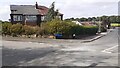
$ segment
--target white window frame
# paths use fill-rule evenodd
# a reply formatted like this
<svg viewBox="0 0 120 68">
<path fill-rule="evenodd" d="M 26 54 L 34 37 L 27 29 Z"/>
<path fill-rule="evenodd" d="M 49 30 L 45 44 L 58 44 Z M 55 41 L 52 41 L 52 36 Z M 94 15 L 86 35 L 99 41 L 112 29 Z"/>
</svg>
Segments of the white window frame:
<svg viewBox="0 0 120 68">
<path fill-rule="evenodd" d="M 27 21 L 37 21 L 37 16 L 35 15 L 26 15 L 25 18 Z"/>
<path fill-rule="evenodd" d="M 22 21 L 22 15 L 13 15 L 13 21 Z"/>
</svg>

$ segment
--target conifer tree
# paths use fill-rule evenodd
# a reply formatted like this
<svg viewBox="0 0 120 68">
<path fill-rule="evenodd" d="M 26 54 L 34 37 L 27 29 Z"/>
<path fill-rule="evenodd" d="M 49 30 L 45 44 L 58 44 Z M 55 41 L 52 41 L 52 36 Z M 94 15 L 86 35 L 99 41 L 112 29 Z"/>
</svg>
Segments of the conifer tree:
<svg viewBox="0 0 120 68">
<path fill-rule="evenodd" d="M 51 5 L 45 18 L 45 21 L 50 21 L 55 18 L 55 3 L 54 1 Z"/>
</svg>

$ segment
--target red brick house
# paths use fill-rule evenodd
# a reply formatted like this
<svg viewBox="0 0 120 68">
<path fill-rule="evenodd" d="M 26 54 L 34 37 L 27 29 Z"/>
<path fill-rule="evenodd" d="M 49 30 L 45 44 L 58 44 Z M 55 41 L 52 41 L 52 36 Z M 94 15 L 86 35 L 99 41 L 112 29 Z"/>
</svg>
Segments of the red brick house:
<svg viewBox="0 0 120 68">
<path fill-rule="evenodd" d="M 11 14 L 10 15 L 12 24 L 20 23 L 24 25 L 39 25 L 42 21 L 43 23 L 44 19 L 48 12 L 49 8 L 45 6 L 38 5 L 36 1 L 36 4 L 34 5 L 10 5 Z M 62 21 L 63 17 L 63 14 L 59 13 L 59 17 Z"/>
</svg>

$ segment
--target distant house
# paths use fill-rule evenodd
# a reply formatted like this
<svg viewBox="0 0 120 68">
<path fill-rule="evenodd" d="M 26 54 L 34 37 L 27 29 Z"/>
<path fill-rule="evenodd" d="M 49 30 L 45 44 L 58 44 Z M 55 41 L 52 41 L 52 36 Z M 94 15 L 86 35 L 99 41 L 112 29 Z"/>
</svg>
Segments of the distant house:
<svg viewBox="0 0 120 68">
<path fill-rule="evenodd" d="M 48 8 L 44 6 L 39 5 L 38 6 L 37 1 L 35 5 L 10 5 L 11 14 L 10 15 L 11 19 L 10 20 L 13 24 L 20 23 L 24 25 L 38 25 L 42 22 L 43 22 L 45 17 L 48 12 L 49 8 Z M 63 17 L 63 14 L 59 13 L 59 17 L 62 21 Z"/>
<path fill-rule="evenodd" d="M 82 25 L 79 21 L 71 21 L 74 22 L 75 24 Z"/>
<path fill-rule="evenodd" d="M 94 22 L 82 22 L 80 23 L 84 26 L 95 26 L 98 25 Z"/>
</svg>

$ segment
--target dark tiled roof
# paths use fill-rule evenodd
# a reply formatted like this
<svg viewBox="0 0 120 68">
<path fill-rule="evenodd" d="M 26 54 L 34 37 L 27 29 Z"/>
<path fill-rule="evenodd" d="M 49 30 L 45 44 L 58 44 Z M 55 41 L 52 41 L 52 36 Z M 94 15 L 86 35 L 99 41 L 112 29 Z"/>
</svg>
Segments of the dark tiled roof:
<svg viewBox="0 0 120 68">
<path fill-rule="evenodd" d="M 46 15 L 49 9 L 50 8 L 48 8 L 44 6 L 38 6 L 38 9 L 35 8 L 35 5 L 10 5 L 10 9 L 11 11 L 15 11 L 16 12 L 10 14 L 21 14 L 28 15 L 26 14 L 31 15 Z M 62 15 L 60 12 L 59 15 Z"/>
<path fill-rule="evenodd" d="M 36 14 L 36 15 L 40 13 L 35 9 L 35 6 L 31 5 L 10 5 L 10 10 L 15 10 L 15 12 L 10 14 Z"/>
</svg>

